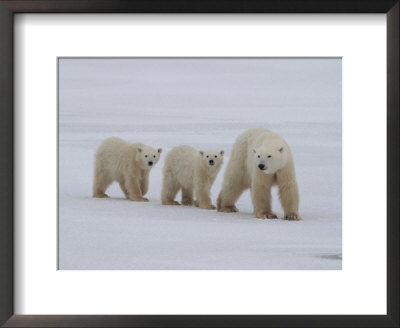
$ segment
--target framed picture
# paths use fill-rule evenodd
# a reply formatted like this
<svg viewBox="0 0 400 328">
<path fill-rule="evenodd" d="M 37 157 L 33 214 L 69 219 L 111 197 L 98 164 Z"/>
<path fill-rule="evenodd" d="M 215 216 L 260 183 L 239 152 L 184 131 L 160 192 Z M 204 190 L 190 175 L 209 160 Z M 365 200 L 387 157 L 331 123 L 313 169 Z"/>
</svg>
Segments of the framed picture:
<svg viewBox="0 0 400 328">
<path fill-rule="evenodd" d="M 75 2 L 63 1 L 1 1 L 1 109 L 1 192 L 0 323 L 6 326 L 240 326 L 398 326 L 398 161 L 399 1 L 354 1 L 345 4 L 327 1 L 303 3 L 294 0 L 281 2 L 205 3 L 110 1 Z M 112 174 L 104 183 L 104 164 L 119 156 L 118 149 L 133 153 L 137 176 L 125 180 Z M 254 181 L 241 187 L 231 205 L 227 198 L 232 192 L 240 150 L 245 154 Z M 271 207 L 259 209 L 256 183 L 267 183 L 264 173 L 274 177 Z M 188 189 L 181 178 L 187 173 L 187 181 L 199 181 L 199 168 L 213 177 L 206 191 L 195 184 Z M 285 193 L 289 186 L 279 174 L 289 166 L 296 172 L 295 192 Z M 273 132 L 258 127 L 273 130 L 274 146 L 251 143 L 253 135 Z M 138 190 L 127 184 L 138 178 Z M 248 149 L 241 149 L 245 137 Z M 300 209 L 295 201 L 300 194 Z"/>
<path fill-rule="evenodd" d="M 169 57 L 85 58 L 66 57 L 58 59 L 58 141 L 59 174 L 58 195 L 58 270 L 342 270 L 341 192 L 342 160 L 341 113 L 342 67 L 341 58 Z M 240 174 L 243 156 L 234 161 L 233 152 L 242 151 L 232 141 L 272 132 L 257 127 L 266 127 L 281 134 L 267 155 L 260 145 L 246 157 L 262 174 L 288 156 L 279 172 L 294 163 L 291 173 L 295 178 L 292 191 L 279 202 L 278 188 L 272 188 L 270 213 L 263 208 L 254 214 L 250 190 L 240 182 L 236 187 L 239 196 L 236 203 L 240 211 L 231 213 L 215 202 L 221 189 L 221 198 L 234 187 L 224 191 L 221 187 L 226 183 L 232 184 L 229 173 Z M 146 172 L 147 185 L 140 195 L 121 176 L 118 183 L 104 182 L 110 147 L 115 151 L 120 146 L 127 146 L 126 142 L 143 142 L 134 162 Z M 282 218 L 291 210 L 279 211 L 280 207 L 299 198 L 298 193 L 302 199 L 301 213 L 308 219 L 290 233 L 290 222 L 279 220 L 256 220 L 260 218 Z M 313 146 L 309 136 L 319 135 L 328 139 Z M 326 203 L 324 215 L 312 207 Z M 128 175 L 141 182 L 141 175 Z M 96 151 L 95 178 L 92 173 Z M 258 224 L 269 224 L 267 230 Z"/>
</svg>

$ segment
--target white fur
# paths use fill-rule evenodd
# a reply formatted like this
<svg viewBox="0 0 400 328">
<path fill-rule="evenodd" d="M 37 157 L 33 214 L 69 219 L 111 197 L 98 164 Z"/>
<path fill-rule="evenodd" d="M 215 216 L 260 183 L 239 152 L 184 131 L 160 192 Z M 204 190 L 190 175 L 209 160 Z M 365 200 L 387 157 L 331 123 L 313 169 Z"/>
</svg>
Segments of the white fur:
<svg viewBox="0 0 400 328">
<path fill-rule="evenodd" d="M 162 204 L 167 205 L 180 205 L 174 199 L 179 190 L 182 189 L 182 205 L 195 205 L 204 209 L 215 209 L 210 197 L 210 189 L 213 184 L 223 162 L 223 151 L 208 150 L 206 151 L 199 151 L 189 146 L 181 146 L 173 148 L 166 156 L 163 172 Z M 215 163 L 210 166 L 210 159 Z M 193 200 L 194 193 L 196 197 L 196 201 Z"/>
<path fill-rule="evenodd" d="M 103 141 L 99 147 L 95 155 L 95 169 L 93 189 L 93 197 L 100 198 L 109 197 L 104 193 L 113 181 L 117 181 L 119 184 L 127 199 L 134 201 L 148 201 L 148 199 L 143 197 L 148 192 L 148 181 L 150 170 L 158 162 L 162 148 L 156 149 L 140 143 L 130 143 L 118 138 L 112 137 Z"/>
<path fill-rule="evenodd" d="M 271 187 L 278 184 L 281 203 L 284 210 L 284 218 L 290 220 L 301 220 L 298 213 L 299 201 L 299 197 L 294 165 L 293 157 L 289 147 L 282 137 L 266 129 L 259 128 L 248 130 L 241 134 L 237 139 L 233 147 L 230 159 L 227 166 L 224 176 L 223 186 L 217 201 L 217 207 L 219 212 L 238 212 L 235 203 L 245 189 L 251 188 L 252 201 L 254 209 L 254 213 L 257 218 L 276 218 L 276 214 L 271 210 Z"/>
</svg>

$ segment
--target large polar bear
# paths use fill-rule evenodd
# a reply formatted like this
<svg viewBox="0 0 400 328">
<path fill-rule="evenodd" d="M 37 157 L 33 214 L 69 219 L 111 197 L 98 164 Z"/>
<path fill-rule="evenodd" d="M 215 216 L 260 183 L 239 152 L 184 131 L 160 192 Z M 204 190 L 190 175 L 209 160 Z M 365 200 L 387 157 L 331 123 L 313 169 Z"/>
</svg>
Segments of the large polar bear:
<svg viewBox="0 0 400 328">
<path fill-rule="evenodd" d="M 299 200 L 298 187 L 295 174 L 294 161 L 289 147 L 282 137 L 266 129 L 260 128 L 248 130 L 241 134 L 237 139 L 233 147 L 230 159 L 225 172 L 222 189 L 217 200 L 217 209 L 221 212 L 236 212 L 239 210 L 235 207 L 235 203 L 245 189 L 251 188 L 251 195 L 254 209 L 254 213 L 257 218 L 278 218 L 271 208 L 271 187 L 278 184 L 280 200 L 284 211 L 284 219 L 289 220 L 302 220 L 298 214 Z"/>
<path fill-rule="evenodd" d="M 181 188 L 182 190 L 182 205 L 195 205 L 203 209 L 215 209 L 216 207 L 212 204 L 210 196 L 210 189 L 213 184 L 223 162 L 224 151 L 206 150 L 208 151 L 199 151 L 189 146 L 180 146 L 172 149 L 165 157 L 165 163 L 163 171 L 162 205 L 181 205 L 174 200 L 176 195 Z M 193 200 L 193 195 L 195 191 L 196 201 Z"/>
<path fill-rule="evenodd" d="M 148 190 L 148 181 L 151 168 L 158 162 L 162 148 L 156 149 L 140 143 L 130 143 L 118 138 L 112 137 L 103 141 L 99 147 L 95 155 L 95 169 L 93 189 L 93 197 L 100 198 L 109 197 L 104 193 L 113 181 L 117 181 L 119 184 L 127 199 L 134 201 L 149 201 L 144 196 Z"/>
</svg>

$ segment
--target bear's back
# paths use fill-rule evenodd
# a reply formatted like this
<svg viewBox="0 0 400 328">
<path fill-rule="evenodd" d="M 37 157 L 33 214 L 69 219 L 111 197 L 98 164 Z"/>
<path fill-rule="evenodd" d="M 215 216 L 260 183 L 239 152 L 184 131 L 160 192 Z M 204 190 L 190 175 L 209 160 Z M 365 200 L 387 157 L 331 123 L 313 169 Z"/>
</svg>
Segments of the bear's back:
<svg viewBox="0 0 400 328">
<path fill-rule="evenodd" d="M 131 145 L 131 144 L 122 139 L 115 137 L 111 137 L 102 141 L 102 142 L 99 147 L 99 150 L 102 151 L 113 152 L 114 150 L 117 151 L 127 148 Z"/>
<path fill-rule="evenodd" d="M 96 153 L 96 161 L 113 170 L 119 170 L 123 167 L 127 166 L 131 162 L 134 157 L 136 150 L 141 144 L 137 143 L 137 144 L 130 143 L 122 139 L 115 137 L 111 137 L 104 140 L 100 145 Z"/>
<path fill-rule="evenodd" d="M 198 152 L 195 148 L 185 145 L 181 145 L 183 146 L 179 146 L 175 147 L 168 152 L 165 159 L 166 164 L 169 161 L 183 160 L 183 159 L 187 162 L 194 160 L 197 156 Z"/>
</svg>

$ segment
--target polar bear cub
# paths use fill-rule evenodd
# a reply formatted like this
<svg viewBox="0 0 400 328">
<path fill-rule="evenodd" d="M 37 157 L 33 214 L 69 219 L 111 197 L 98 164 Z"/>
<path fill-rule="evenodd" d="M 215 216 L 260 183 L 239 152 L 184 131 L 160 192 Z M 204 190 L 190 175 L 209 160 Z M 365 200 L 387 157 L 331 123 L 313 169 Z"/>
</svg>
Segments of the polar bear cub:
<svg viewBox="0 0 400 328">
<path fill-rule="evenodd" d="M 99 147 L 95 155 L 95 168 L 93 190 L 93 197 L 100 198 L 109 197 L 105 193 L 106 189 L 110 186 L 113 181 L 117 181 L 121 188 L 127 199 L 134 201 L 149 201 L 143 196 L 148 192 L 149 175 L 151 168 L 158 162 L 162 148 L 156 149 L 141 143 L 130 143 L 118 138 L 113 137 L 104 140 Z"/>
<path fill-rule="evenodd" d="M 299 220 L 301 219 L 298 213 L 299 203 L 299 195 L 295 172 L 294 161 L 290 148 L 282 137 L 266 129 L 260 128 L 248 130 L 241 134 L 237 139 L 233 147 L 230 159 L 225 171 L 222 189 L 217 200 L 217 209 L 221 212 L 238 212 L 235 203 L 245 189 L 251 188 L 251 194 L 254 210 L 254 215 L 258 218 L 278 218 L 271 208 L 271 187 L 276 184 L 279 188 L 279 194 L 281 203 L 284 210 L 284 219 L 289 220 Z"/>
<path fill-rule="evenodd" d="M 173 148 L 166 156 L 163 172 L 162 205 L 180 205 L 174 200 L 176 195 L 181 188 L 182 192 L 182 205 L 195 205 L 203 209 L 215 209 L 216 207 L 212 204 L 210 196 L 210 190 L 214 182 L 223 162 L 224 151 L 206 150 L 208 151 L 199 151 L 189 146 L 181 146 Z M 195 192 L 196 201 L 192 200 Z"/>
</svg>

